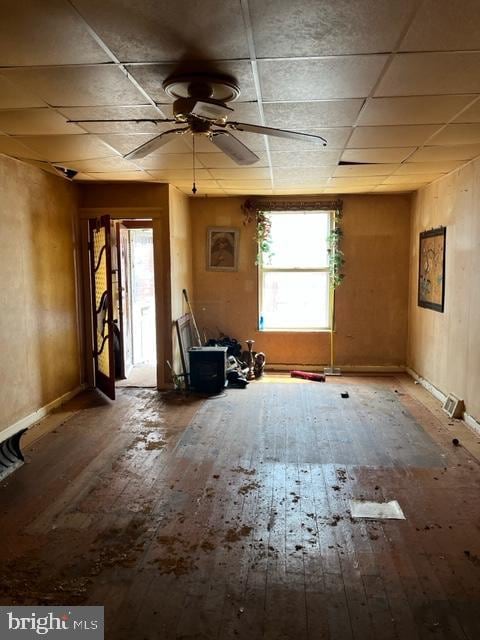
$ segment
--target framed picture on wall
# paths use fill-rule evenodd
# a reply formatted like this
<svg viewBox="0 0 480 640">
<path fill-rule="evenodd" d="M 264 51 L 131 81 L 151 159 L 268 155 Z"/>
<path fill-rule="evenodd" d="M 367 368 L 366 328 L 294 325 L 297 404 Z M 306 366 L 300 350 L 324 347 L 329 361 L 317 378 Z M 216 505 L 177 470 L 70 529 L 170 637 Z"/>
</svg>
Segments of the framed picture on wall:
<svg viewBox="0 0 480 640">
<path fill-rule="evenodd" d="M 427 308 L 440 312 L 444 312 L 445 278 L 445 262 L 446 228 L 441 226 L 440 228 L 434 229 L 420 233 L 419 256 L 418 297 L 418 305 Z"/>
<path fill-rule="evenodd" d="M 238 257 L 239 228 L 209 227 L 207 230 L 207 270 L 216 271 L 237 271 Z"/>
</svg>

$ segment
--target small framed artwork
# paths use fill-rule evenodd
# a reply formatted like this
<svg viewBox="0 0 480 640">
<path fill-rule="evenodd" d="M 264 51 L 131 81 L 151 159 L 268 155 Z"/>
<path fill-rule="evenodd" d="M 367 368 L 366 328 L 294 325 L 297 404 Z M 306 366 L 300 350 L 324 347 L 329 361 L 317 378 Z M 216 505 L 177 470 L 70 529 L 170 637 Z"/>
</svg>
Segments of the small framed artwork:
<svg viewBox="0 0 480 640">
<path fill-rule="evenodd" d="M 207 230 L 207 270 L 216 271 L 236 271 L 238 262 L 239 228 L 209 227 Z"/>
<path fill-rule="evenodd" d="M 445 226 L 440 228 L 434 229 L 420 233 L 419 256 L 418 297 L 418 305 L 427 308 L 440 312 L 444 312 L 445 278 L 445 264 L 446 230 Z"/>
</svg>

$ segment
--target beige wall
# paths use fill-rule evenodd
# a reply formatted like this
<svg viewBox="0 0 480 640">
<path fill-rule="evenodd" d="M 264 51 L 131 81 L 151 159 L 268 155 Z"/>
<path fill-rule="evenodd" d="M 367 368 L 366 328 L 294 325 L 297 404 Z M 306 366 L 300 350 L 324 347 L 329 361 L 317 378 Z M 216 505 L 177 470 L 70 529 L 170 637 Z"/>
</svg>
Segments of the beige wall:
<svg viewBox="0 0 480 640">
<path fill-rule="evenodd" d="M 73 227 L 77 205 L 76 188 L 71 183 L 26 164 L 0 155 L 0 354 L 0 430 L 4 429 L 75 388 L 80 384 L 80 364 L 77 325 Z"/>
<path fill-rule="evenodd" d="M 344 282 L 337 291 L 337 363 L 345 365 L 371 365 L 375 366 L 404 365 L 406 358 L 408 284 L 408 254 L 410 227 L 410 200 L 408 196 L 389 195 L 369 196 L 343 196 L 344 208 L 344 248 L 346 260 Z M 329 333 L 305 333 L 257 332 L 257 271 L 255 265 L 255 250 L 253 226 L 243 226 L 243 216 L 240 208 L 244 198 L 190 198 L 193 238 L 194 282 L 194 301 L 200 327 L 206 327 L 208 335 L 217 335 L 217 329 L 242 341 L 252 337 L 256 342 L 254 348 L 265 351 L 269 363 L 325 365 L 329 360 Z M 205 269 L 206 256 L 205 251 L 207 226 L 232 226 L 240 229 L 239 268 L 237 272 L 210 272 Z"/>
<path fill-rule="evenodd" d="M 419 191 L 414 197 L 413 206 L 410 258 L 410 286 L 408 363 L 410 367 L 445 394 L 453 393 L 464 400 L 469 414 L 480 420 L 480 223 L 480 161 L 476 161 L 451 175 Z M 417 306 L 418 252 L 419 232 L 438 226 L 446 226 L 446 254 L 445 311 L 441 313 Z"/>
<path fill-rule="evenodd" d="M 189 296 L 193 296 L 192 259 L 191 219 L 189 213 L 189 205 L 188 198 L 174 187 L 170 187 L 169 192 L 170 253 L 171 265 L 171 300 L 173 360 L 172 364 L 177 373 L 182 373 L 182 367 L 176 330 L 174 323 L 179 317 L 188 311 L 183 294 L 183 289 L 187 290 Z"/>
</svg>

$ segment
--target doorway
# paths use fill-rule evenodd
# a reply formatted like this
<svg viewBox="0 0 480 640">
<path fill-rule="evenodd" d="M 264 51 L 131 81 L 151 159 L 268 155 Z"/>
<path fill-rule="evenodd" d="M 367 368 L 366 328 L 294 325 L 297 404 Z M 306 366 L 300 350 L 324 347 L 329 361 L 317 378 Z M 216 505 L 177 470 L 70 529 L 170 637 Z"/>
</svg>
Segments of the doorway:
<svg viewBox="0 0 480 640">
<path fill-rule="evenodd" d="M 152 222 L 143 220 L 122 220 L 115 223 L 115 247 L 111 253 L 115 253 L 117 265 L 113 272 L 114 326 L 115 338 L 114 343 L 116 387 L 156 387 L 157 376 L 156 371 L 156 334 L 153 229 Z"/>
</svg>

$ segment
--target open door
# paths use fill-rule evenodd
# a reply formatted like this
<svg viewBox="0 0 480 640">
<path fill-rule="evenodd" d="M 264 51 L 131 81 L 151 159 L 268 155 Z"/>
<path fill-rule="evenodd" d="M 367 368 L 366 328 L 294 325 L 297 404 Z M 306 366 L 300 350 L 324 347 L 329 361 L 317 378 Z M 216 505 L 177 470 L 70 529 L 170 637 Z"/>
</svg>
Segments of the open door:
<svg viewBox="0 0 480 640">
<path fill-rule="evenodd" d="M 99 219 L 89 220 L 89 241 L 93 320 L 93 349 L 95 380 L 95 386 L 111 399 L 115 399 L 115 376 L 112 283 L 111 240 L 110 217 L 104 216 Z"/>
<path fill-rule="evenodd" d="M 128 378 L 133 365 L 132 340 L 132 333 L 131 320 L 132 316 L 131 305 L 131 273 L 130 254 L 129 231 L 127 227 L 122 223 L 117 223 L 117 235 L 119 282 L 119 312 L 121 343 L 123 374 L 122 378 Z"/>
</svg>

